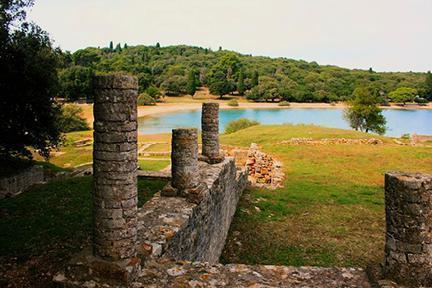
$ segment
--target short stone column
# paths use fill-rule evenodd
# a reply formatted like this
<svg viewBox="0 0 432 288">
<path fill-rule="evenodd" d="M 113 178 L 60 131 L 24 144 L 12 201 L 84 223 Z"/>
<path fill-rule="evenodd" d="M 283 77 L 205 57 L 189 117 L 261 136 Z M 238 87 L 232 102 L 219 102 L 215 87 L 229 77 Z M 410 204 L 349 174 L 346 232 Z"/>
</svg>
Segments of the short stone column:
<svg viewBox="0 0 432 288">
<path fill-rule="evenodd" d="M 94 213 L 94 232 L 93 247 L 94 255 L 110 261 L 117 261 L 131 258 L 136 256 L 137 221 L 137 95 L 138 83 L 136 77 L 117 75 L 98 76 L 94 78 L 94 146 L 93 159 L 94 181 L 93 209 Z"/>
<path fill-rule="evenodd" d="M 432 285 L 432 175 L 420 174 L 392 173 L 385 174 L 385 196 L 386 218 L 386 236 L 384 273 L 386 277 L 399 283 L 417 286 L 428 286 Z"/>
<path fill-rule="evenodd" d="M 198 134 L 197 129 L 186 129 L 181 128 L 177 129 L 173 129 L 172 132 L 171 168 L 172 176 L 171 183 L 162 190 L 162 196 L 179 196 L 186 197 L 191 202 L 199 202 L 201 197 L 202 185 L 200 181 L 200 176 L 198 166 Z"/>
<path fill-rule="evenodd" d="M 202 116 L 201 120 L 202 126 L 202 160 L 211 164 L 219 163 L 223 161 L 224 157 L 220 155 L 219 138 L 219 103 L 203 103 L 202 108 Z"/>
</svg>

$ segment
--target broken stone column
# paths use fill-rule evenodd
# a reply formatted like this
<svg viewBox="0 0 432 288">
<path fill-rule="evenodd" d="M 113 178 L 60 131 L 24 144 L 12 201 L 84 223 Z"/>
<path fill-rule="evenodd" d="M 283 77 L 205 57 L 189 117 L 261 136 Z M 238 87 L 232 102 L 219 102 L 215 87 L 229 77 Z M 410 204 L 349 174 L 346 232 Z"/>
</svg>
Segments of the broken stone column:
<svg viewBox="0 0 432 288">
<path fill-rule="evenodd" d="M 219 103 L 203 103 L 202 108 L 202 160 L 211 164 L 219 163 L 223 161 L 224 157 L 220 155 L 219 138 Z"/>
<path fill-rule="evenodd" d="M 202 189 L 203 188 L 200 182 L 200 176 L 198 168 L 198 134 L 197 129 L 186 129 L 181 128 L 172 130 L 171 170 L 172 174 L 171 183 L 161 191 L 163 196 L 179 196 L 186 197 L 191 202 L 199 202 Z"/>
<path fill-rule="evenodd" d="M 125 263 L 136 256 L 137 224 L 137 99 L 138 83 L 135 77 L 115 74 L 94 77 L 94 146 L 93 159 L 94 181 L 93 209 L 94 213 L 94 227 L 93 252 L 96 257 L 112 262 L 125 260 Z"/>
<path fill-rule="evenodd" d="M 385 178 L 386 235 L 384 272 L 386 277 L 402 284 L 418 286 L 428 286 L 432 285 L 432 175 L 423 174 L 391 173 L 386 173 Z"/>
</svg>

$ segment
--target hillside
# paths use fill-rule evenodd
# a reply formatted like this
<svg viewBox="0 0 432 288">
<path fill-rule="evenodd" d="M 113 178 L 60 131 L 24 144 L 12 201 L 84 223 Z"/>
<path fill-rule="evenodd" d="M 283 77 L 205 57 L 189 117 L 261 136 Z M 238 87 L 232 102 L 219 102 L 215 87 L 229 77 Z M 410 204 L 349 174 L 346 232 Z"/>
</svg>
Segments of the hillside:
<svg viewBox="0 0 432 288">
<path fill-rule="evenodd" d="M 403 72 L 379 73 L 372 70 L 353 70 L 332 66 L 324 66 L 317 63 L 285 58 L 275 58 L 247 55 L 225 50 L 213 51 L 209 49 L 182 45 L 163 47 L 157 46 L 146 46 L 122 47 L 118 44 L 116 48 L 86 48 L 72 53 L 63 53 L 63 63 L 60 76 L 63 95 L 72 100 L 91 94 L 91 74 L 96 73 L 105 73 L 123 71 L 138 76 L 141 91 L 154 98 L 158 98 L 160 94 L 173 95 L 193 94 L 198 86 L 208 86 L 213 94 L 222 95 L 231 93 L 245 95 L 249 100 L 262 101 L 284 100 L 294 102 L 328 102 L 348 100 L 355 87 L 367 85 L 375 88 L 378 96 L 382 97 L 399 87 L 415 87 L 424 98 L 431 97 L 425 83 L 426 73 Z"/>
</svg>

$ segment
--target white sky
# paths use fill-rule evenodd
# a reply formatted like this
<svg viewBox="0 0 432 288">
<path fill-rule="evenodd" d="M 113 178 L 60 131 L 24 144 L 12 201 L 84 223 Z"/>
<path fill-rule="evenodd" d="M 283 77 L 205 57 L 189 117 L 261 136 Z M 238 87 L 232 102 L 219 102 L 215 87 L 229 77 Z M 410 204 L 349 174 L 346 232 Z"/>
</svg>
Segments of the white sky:
<svg viewBox="0 0 432 288">
<path fill-rule="evenodd" d="M 277 57 L 280 56 L 351 68 L 367 69 L 372 66 L 376 71 L 423 71 L 432 70 L 432 0 L 174 0 L 37 0 L 28 17 L 45 29 L 62 49 L 72 51 L 90 46 L 106 47 L 110 41 L 135 45 L 139 44 L 150 45 L 160 42 L 162 46 L 180 44 L 187 44 L 217 49 L 220 45 L 224 48 L 247 54 Z"/>
</svg>

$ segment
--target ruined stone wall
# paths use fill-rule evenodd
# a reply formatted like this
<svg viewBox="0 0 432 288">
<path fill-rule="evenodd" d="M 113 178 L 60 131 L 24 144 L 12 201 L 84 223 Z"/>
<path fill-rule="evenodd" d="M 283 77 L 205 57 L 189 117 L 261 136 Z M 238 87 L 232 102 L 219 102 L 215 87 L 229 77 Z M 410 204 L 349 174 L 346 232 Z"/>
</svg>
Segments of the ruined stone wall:
<svg viewBox="0 0 432 288">
<path fill-rule="evenodd" d="M 188 202 L 186 198 L 178 197 L 163 197 L 159 194 L 145 204 L 139 211 L 140 228 L 138 237 L 139 241 L 139 252 L 146 260 L 165 256 L 180 260 L 200 261 L 213 263 L 217 263 L 223 249 L 229 228 L 234 215 L 239 198 L 247 183 L 247 173 L 236 169 L 234 158 L 226 158 L 223 162 L 211 165 L 204 162 L 199 162 L 200 179 L 206 186 L 202 200 L 197 204 Z"/>
<path fill-rule="evenodd" d="M 407 284 L 417 286 L 432 286 L 432 175 L 423 174 L 391 173 L 386 173 L 385 178 L 386 229 L 385 261 L 384 270 L 386 277 L 401 284 Z"/>
<path fill-rule="evenodd" d="M 35 165 L 31 167 L 16 175 L 5 178 L 0 179 L 0 199 L 7 197 L 12 197 L 21 193 L 26 190 L 31 186 L 35 184 L 40 183 L 44 181 L 44 174 L 43 167 Z"/>
</svg>

